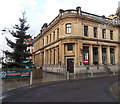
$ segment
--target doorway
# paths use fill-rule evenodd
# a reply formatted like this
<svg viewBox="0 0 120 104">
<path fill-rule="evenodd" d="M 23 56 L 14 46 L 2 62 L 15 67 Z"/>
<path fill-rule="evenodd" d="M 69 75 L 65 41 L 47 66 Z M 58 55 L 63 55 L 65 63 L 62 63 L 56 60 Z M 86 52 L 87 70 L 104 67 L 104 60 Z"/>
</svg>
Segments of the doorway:
<svg viewBox="0 0 120 104">
<path fill-rule="evenodd" d="M 69 73 L 74 73 L 74 58 L 67 58 L 67 71 L 69 71 Z"/>
</svg>

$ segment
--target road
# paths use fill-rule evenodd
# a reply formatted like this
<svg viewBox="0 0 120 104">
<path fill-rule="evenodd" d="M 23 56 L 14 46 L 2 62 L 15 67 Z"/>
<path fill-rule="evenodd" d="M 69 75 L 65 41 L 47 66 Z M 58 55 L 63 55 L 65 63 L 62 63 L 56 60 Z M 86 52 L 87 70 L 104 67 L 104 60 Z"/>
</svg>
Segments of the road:
<svg viewBox="0 0 120 104">
<path fill-rule="evenodd" d="M 118 76 L 108 76 L 106 77 L 101 77 L 91 78 L 75 80 L 71 80 L 55 82 L 51 82 L 42 84 L 35 85 L 30 87 L 31 86 L 21 88 L 14 90 L 11 92 L 9 92 L 10 94 L 11 95 L 3 99 L 3 102 L 118 102 L 118 99 L 113 96 L 109 91 L 109 87 L 110 88 L 112 84 L 116 83 L 118 80 Z"/>
</svg>

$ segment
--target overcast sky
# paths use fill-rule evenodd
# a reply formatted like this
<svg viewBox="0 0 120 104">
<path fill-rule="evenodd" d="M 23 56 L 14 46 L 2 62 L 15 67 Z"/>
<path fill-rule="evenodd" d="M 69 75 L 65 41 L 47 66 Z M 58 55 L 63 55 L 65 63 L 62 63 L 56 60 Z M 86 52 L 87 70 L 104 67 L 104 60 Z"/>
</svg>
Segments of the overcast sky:
<svg viewBox="0 0 120 104">
<path fill-rule="evenodd" d="M 43 23 L 49 23 L 58 15 L 59 11 L 59 9 L 65 9 L 63 10 L 70 9 L 76 9 L 77 6 L 80 6 L 82 10 L 83 11 L 99 15 L 105 15 L 106 17 L 112 14 L 115 14 L 118 7 L 118 1 L 120 1 L 120 0 L 0 0 L 0 30 L 4 29 L 5 27 L 9 29 L 13 29 L 12 28 L 16 23 L 17 25 L 19 21 L 18 20 L 20 16 L 21 18 L 22 12 L 22 11 L 26 11 L 27 22 L 30 26 L 30 28 L 28 32 L 28 34 L 31 34 L 32 36 L 36 36 L 39 32 Z M 5 36 L 9 38 L 10 39 L 12 39 L 12 37 L 11 35 L 7 33 L 3 35 L 2 34 L 1 30 L 0 32 L 0 56 L 2 56 L 1 51 L 1 50 L 5 50 L 9 49 L 6 44 Z"/>
</svg>

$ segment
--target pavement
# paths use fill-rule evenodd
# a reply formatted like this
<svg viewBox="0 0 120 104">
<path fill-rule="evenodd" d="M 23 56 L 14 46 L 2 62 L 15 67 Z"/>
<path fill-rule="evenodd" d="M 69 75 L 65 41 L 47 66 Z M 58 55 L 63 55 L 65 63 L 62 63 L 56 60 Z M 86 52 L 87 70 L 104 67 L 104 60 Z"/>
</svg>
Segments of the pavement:
<svg viewBox="0 0 120 104">
<path fill-rule="evenodd" d="M 3 96 L 5 96 L 2 101 L 3 102 L 40 102 L 113 102 L 118 103 L 119 101 L 119 99 L 112 95 L 110 91 L 110 87 L 117 82 L 118 82 L 118 77 L 117 75 L 115 76 L 109 76 L 90 78 L 74 80 L 69 80 L 53 82 L 49 82 L 41 84 L 34 85 L 32 86 L 28 86 L 24 87 L 9 91 L 4 93 Z"/>
<path fill-rule="evenodd" d="M 120 94 L 119 96 L 120 92 L 120 81 L 116 83 L 111 86 L 110 90 L 113 95 L 119 99 L 120 99 Z"/>
</svg>

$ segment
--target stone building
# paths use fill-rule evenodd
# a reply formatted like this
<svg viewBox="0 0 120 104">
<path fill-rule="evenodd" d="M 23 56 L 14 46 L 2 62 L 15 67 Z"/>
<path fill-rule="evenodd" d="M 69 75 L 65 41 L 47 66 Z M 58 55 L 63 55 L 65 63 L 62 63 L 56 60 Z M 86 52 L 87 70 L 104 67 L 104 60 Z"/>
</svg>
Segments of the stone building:
<svg viewBox="0 0 120 104">
<path fill-rule="evenodd" d="M 42 27 L 40 33 L 35 39 L 34 42 L 34 63 L 37 67 L 41 67 L 42 65 L 43 70 L 50 72 L 61 73 L 65 73 L 68 71 L 75 74 L 79 73 L 83 73 L 87 71 L 90 72 L 91 70 L 95 73 L 102 72 L 106 71 L 104 66 L 106 66 L 112 70 L 113 69 L 118 69 L 118 45 L 120 44 L 118 30 L 119 28 L 112 25 L 108 25 L 111 21 L 111 19 L 107 18 L 104 16 L 100 16 L 82 11 L 80 7 L 78 7 L 75 9 L 64 10 L 60 9 L 59 11 L 59 15 L 49 24 L 45 23 Z"/>
</svg>

